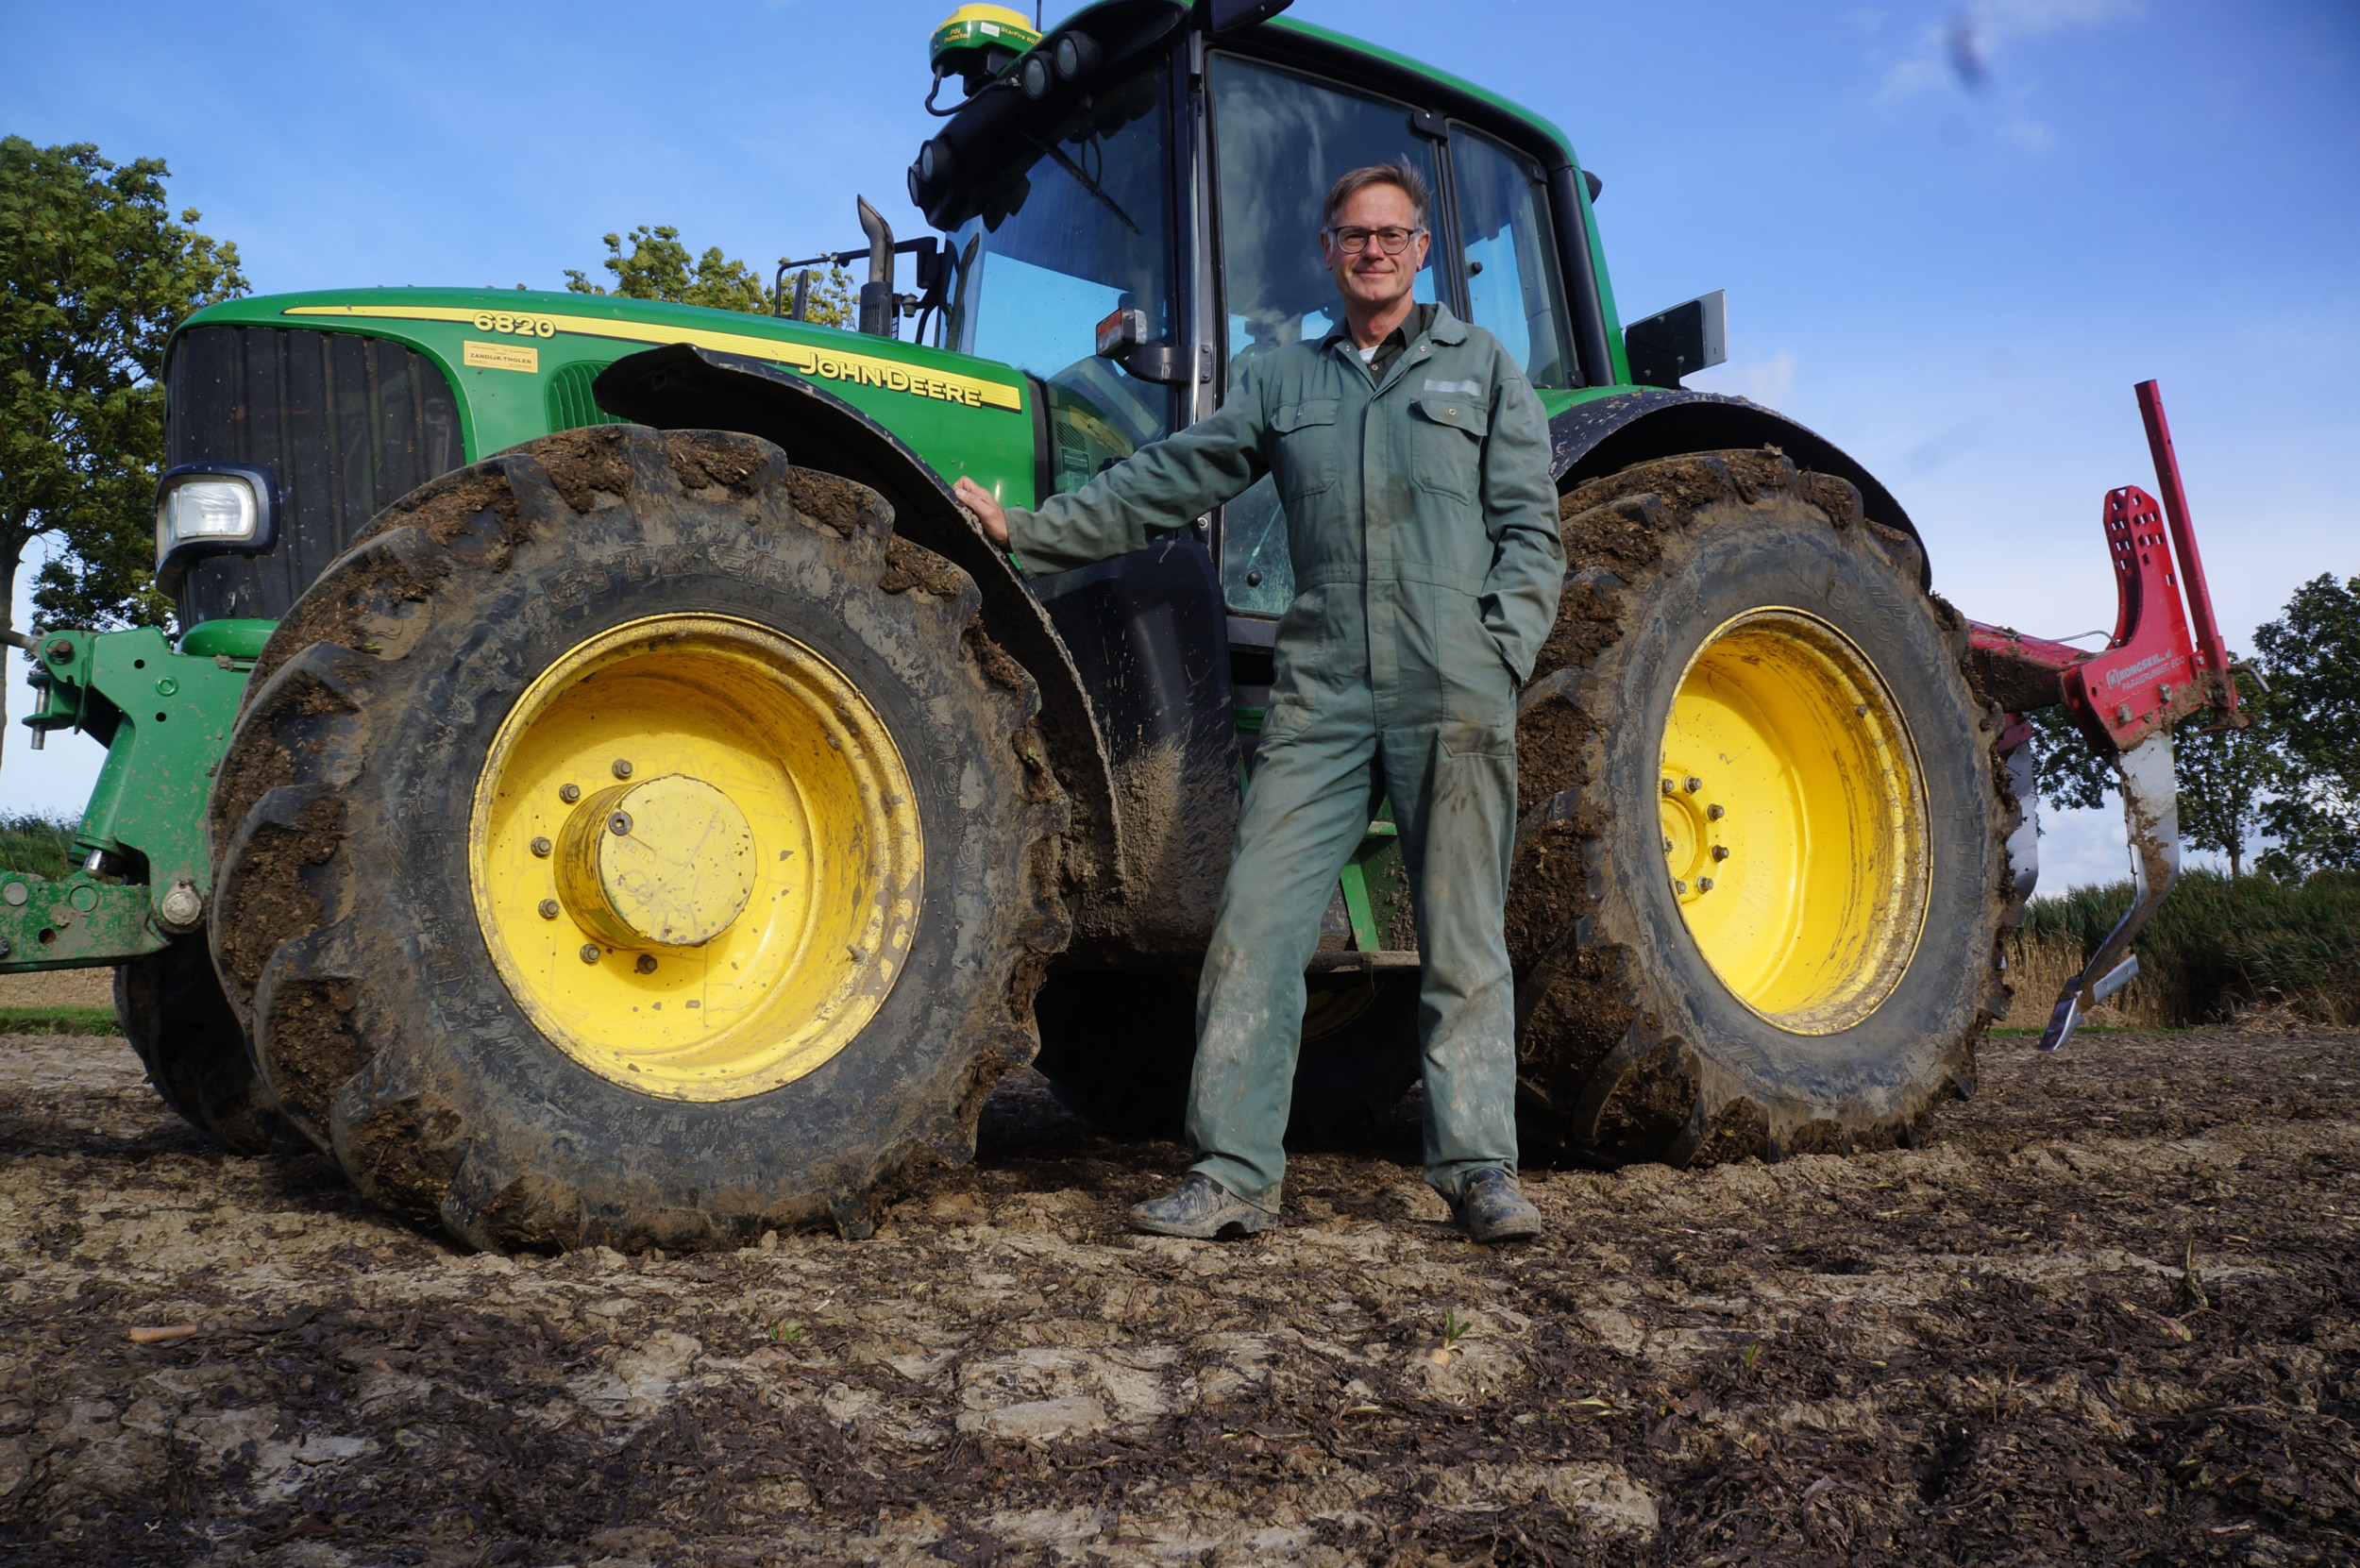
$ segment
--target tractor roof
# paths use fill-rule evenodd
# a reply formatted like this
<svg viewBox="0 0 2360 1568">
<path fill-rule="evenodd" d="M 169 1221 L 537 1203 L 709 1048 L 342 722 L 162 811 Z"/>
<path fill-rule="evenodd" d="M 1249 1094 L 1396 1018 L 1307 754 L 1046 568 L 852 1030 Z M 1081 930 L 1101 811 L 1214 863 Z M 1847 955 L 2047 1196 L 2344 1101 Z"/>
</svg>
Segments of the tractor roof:
<svg viewBox="0 0 2360 1568">
<path fill-rule="evenodd" d="M 1084 94 L 1125 69 L 1160 52 L 1192 21 L 1193 8 L 1175 0 L 1099 0 L 1056 25 L 954 112 L 910 169 L 910 197 L 936 228 L 953 228 L 973 214 L 994 171 L 1033 151 L 1035 135 L 1070 115 Z M 1489 90 L 1391 51 L 1311 24 L 1281 17 L 1222 39 L 1278 62 L 1291 64 L 1469 122 L 1521 148 L 1548 166 L 1579 167 L 1572 144 L 1562 131 L 1543 117 Z M 1078 34 L 1090 47 L 1066 53 L 1063 63 L 1081 67 L 1070 77 L 1058 68 L 1059 45 Z"/>
</svg>

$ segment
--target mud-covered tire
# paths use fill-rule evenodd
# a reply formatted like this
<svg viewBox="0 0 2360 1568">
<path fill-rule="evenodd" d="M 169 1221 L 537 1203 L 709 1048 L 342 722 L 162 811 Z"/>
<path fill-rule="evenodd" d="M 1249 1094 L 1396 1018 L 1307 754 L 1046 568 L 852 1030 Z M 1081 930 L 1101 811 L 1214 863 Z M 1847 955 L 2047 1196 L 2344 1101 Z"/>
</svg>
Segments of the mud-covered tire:
<svg viewBox="0 0 2360 1568">
<path fill-rule="evenodd" d="M 892 533 L 886 505 L 866 487 L 789 465 L 776 446 L 742 435 L 609 427 L 559 433 L 443 477 L 389 508 L 290 611 L 261 657 L 211 801 L 217 894 L 213 951 L 231 1003 L 252 1032 L 258 1067 L 295 1121 L 377 1202 L 441 1223 L 476 1247 L 715 1248 L 818 1220 L 865 1235 L 872 1189 L 916 1157 L 971 1158 L 976 1114 L 1003 1070 L 1035 1054 L 1031 1003 L 1048 958 L 1068 936 L 1054 860 L 1066 807 L 1030 726 L 1037 700 L 1031 679 L 986 636 L 971 579 Z M 839 670 L 900 750 L 922 829 L 922 888 L 904 961 L 851 1041 L 792 1082 L 735 1098 L 657 1097 L 589 1067 L 551 1039 L 503 980 L 471 896 L 470 811 L 504 719 L 552 661 L 619 626 L 670 615 L 727 618 L 796 642 Z"/>
<path fill-rule="evenodd" d="M 1037 1063 L 1063 1103 L 1118 1138 L 1180 1139 L 1195 1053 L 1196 970 L 1165 969 L 1079 973 L 1053 978 L 1037 1000 L 1042 1049 Z M 1374 977 L 1317 976 L 1292 1086 L 1287 1144 L 1315 1148 L 1365 1139 L 1375 1133 L 1419 1076 L 1417 976 L 1395 973 Z"/>
<path fill-rule="evenodd" d="M 227 1150 L 243 1155 L 284 1154 L 310 1146 L 280 1111 L 255 1073 L 244 1032 L 223 994 L 204 937 L 194 936 L 175 939 L 164 948 L 115 968 L 112 995 L 119 1023 L 162 1101 L 183 1120 Z"/>
<path fill-rule="evenodd" d="M 1920 588 L 1920 551 L 1909 537 L 1864 518 L 1854 487 L 1762 449 L 1656 460 L 1578 486 L 1560 504 L 1569 569 L 1559 615 L 1519 704 L 1519 821 L 1507 926 L 1518 989 L 1520 1103 L 1529 1138 L 1576 1160 L 1685 1165 L 1910 1142 L 1939 1098 L 1972 1092 L 1977 1039 L 2004 1004 L 1997 935 L 2011 895 L 2004 844 L 2016 820 L 2014 800 L 1994 752 L 1998 717 L 1969 690 L 1964 621 Z M 1666 866 L 1660 755 L 1673 700 L 1692 659 L 1723 626 L 1768 607 L 1798 612 L 1836 630 L 1872 662 L 1914 741 L 1928 822 L 1923 928 L 1890 990 L 1864 1017 L 1829 1033 L 1791 1033 L 1738 1000 L 1693 937 Z"/>
</svg>

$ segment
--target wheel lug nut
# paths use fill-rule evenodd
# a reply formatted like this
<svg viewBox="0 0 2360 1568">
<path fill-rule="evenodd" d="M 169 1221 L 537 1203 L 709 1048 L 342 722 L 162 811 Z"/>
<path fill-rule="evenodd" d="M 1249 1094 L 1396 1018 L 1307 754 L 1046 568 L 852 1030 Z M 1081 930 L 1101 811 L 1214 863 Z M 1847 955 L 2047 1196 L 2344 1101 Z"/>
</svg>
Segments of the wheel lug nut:
<svg viewBox="0 0 2360 1568">
<path fill-rule="evenodd" d="M 1694 776 L 1688 776 L 1683 783 L 1686 791 L 1693 794 L 1700 790 L 1702 786 L 1702 783 L 1700 779 Z"/>
<path fill-rule="evenodd" d="M 616 759 L 612 765 L 612 772 L 616 779 L 629 779 L 632 773 L 632 765 L 626 759 Z"/>
<path fill-rule="evenodd" d="M 610 816 L 608 824 L 611 832 L 617 835 L 627 835 L 632 832 L 632 822 L 629 813 L 618 811 Z"/>
<path fill-rule="evenodd" d="M 560 786 L 558 793 L 562 801 L 569 804 L 578 801 L 582 793 L 580 788 L 576 784 L 568 783 Z"/>
<path fill-rule="evenodd" d="M 1707 805 L 1706 814 L 1709 820 L 1720 820 L 1726 814 L 1725 808 L 1717 803 Z"/>
<path fill-rule="evenodd" d="M 1676 879 L 1675 883 L 1676 894 L 1684 897 L 1688 891 L 1688 885 L 1684 879 Z"/>
<path fill-rule="evenodd" d="M 1673 781 L 1667 778 L 1660 781 L 1660 789 L 1662 794 L 1669 796 L 1676 793 L 1676 786 Z"/>
<path fill-rule="evenodd" d="M 530 843 L 531 851 L 534 856 L 545 858 L 551 854 L 553 848 L 551 840 L 545 836 L 536 836 Z"/>
<path fill-rule="evenodd" d="M 1724 845 L 1713 845 L 1711 851 L 1711 857 L 1716 862 L 1726 860 L 1729 855 L 1729 850 Z"/>
<path fill-rule="evenodd" d="M 1700 894 L 1711 891 L 1714 885 L 1713 879 L 1708 876 L 1700 876 L 1697 880 L 1696 887 Z"/>
<path fill-rule="evenodd" d="M 641 953 L 636 960 L 634 967 L 639 974 L 650 974 L 656 971 L 658 965 L 656 958 L 652 954 Z"/>
<path fill-rule="evenodd" d="M 538 904 L 538 913 L 546 919 L 555 920 L 561 912 L 559 902 L 554 898 L 546 898 Z"/>
<path fill-rule="evenodd" d="M 586 964 L 596 965 L 601 956 L 600 948 L 595 943 L 585 943 L 579 949 L 581 960 Z"/>
</svg>

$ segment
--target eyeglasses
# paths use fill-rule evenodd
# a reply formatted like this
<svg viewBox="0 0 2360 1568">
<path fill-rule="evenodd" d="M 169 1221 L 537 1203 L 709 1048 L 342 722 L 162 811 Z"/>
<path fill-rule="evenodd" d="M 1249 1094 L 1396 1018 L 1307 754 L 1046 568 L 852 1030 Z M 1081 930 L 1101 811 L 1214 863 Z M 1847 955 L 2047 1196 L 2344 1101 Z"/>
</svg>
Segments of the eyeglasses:
<svg viewBox="0 0 2360 1568">
<path fill-rule="evenodd" d="M 1426 233 L 1427 229 L 1391 226 L 1376 229 L 1354 226 L 1330 228 L 1324 231 L 1345 254 L 1359 254 L 1365 250 L 1372 239 L 1376 241 L 1385 255 L 1399 255 L 1407 248 L 1413 237 Z"/>
</svg>

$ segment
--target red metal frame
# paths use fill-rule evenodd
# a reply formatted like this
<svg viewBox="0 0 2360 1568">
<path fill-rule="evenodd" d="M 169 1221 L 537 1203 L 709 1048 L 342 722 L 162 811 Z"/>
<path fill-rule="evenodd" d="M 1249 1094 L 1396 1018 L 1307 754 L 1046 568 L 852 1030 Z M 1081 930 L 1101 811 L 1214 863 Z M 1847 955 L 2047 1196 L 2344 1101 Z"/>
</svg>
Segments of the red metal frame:
<svg viewBox="0 0 2360 1568">
<path fill-rule="evenodd" d="M 2164 497 L 2162 504 L 2135 485 L 2108 493 L 2103 520 L 2117 589 L 2118 618 L 2107 649 L 2093 652 L 1978 622 L 1969 622 L 1970 645 L 1986 668 L 2001 665 L 2008 689 L 2036 696 L 2057 693 L 2049 702 L 2023 701 L 2024 708 L 2063 704 L 2101 754 L 2119 754 L 2198 710 L 2212 705 L 2228 724 L 2241 724 L 2233 680 L 2206 585 L 2157 383 L 2149 379 L 2135 388 Z"/>
<path fill-rule="evenodd" d="M 2151 379 L 2137 384 L 2134 390 L 2148 434 L 2165 510 L 2195 632 L 2197 665 L 2212 678 L 2206 683 L 2225 722 L 2236 725 L 2237 691 L 2215 616 L 2157 381 Z"/>
</svg>

